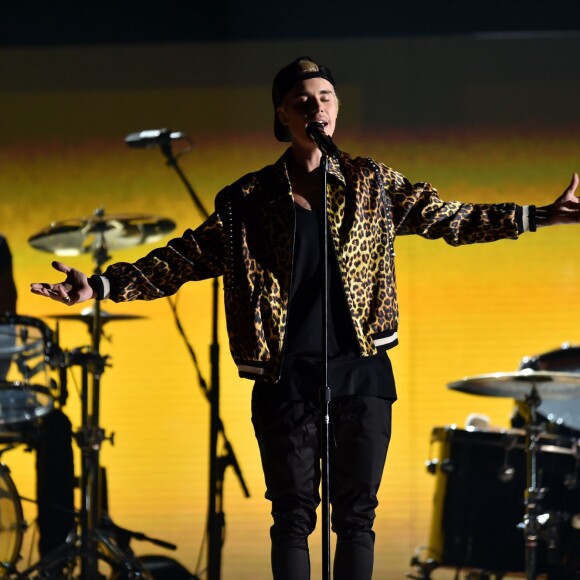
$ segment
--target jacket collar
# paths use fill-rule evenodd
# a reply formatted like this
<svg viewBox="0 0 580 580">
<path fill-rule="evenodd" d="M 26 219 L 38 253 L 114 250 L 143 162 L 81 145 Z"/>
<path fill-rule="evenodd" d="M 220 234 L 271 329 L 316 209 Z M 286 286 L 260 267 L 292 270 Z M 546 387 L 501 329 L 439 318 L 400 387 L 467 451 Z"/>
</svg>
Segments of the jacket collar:
<svg viewBox="0 0 580 580">
<path fill-rule="evenodd" d="M 286 184 L 288 193 L 290 193 L 291 188 L 287 165 L 288 159 L 291 154 L 291 147 L 289 147 L 279 159 L 275 163 L 273 167 L 274 177 L 280 182 Z M 346 160 L 350 159 L 347 153 L 341 153 L 339 159 L 333 158 L 329 158 L 329 174 L 337 179 L 344 185 L 346 185 L 346 181 L 341 169 L 341 164 Z"/>
</svg>

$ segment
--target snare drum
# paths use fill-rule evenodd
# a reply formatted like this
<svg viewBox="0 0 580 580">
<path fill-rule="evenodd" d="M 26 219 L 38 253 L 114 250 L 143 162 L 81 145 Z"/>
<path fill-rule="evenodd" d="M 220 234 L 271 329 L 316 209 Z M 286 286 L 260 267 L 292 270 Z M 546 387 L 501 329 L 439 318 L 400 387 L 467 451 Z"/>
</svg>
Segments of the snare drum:
<svg viewBox="0 0 580 580">
<path fill-rule="evenodd" d="M 51 359 L 54 353 L 54 345 L 52 331 L 41 321 L 35 318 L 6 314 L 0 317 L 0 426 L 9 425 L 32 420 L 43 416 L 52 410 L 54 401 L 53 392 L 53 384 L 49 375 Z"/>
<path fill-rule="evenodd" d="M 490 429 L 461 430 L 452 426 L 434 428 L 432 434 L 433 457 L 427 464 L 436 479 L 429 547 L 430 556 L 442 567 L 481 569 L 492 572 L 516 573 L 525 572 L 525 554 L 523 525 L 525 509 L 526 470 L 525 433 L 520 430 L 495 431 Z M 538 486 L 545 489 L 545 495 L 540 504 L 540 521 L 545 522 L 544 530 L 553 525 L 553 545 L 549 551 L 545 541 L 540 542 L 538 551 L 539 569 L 543 574 L 550 567 L 566 566 L 578 549 L 580 533 L 577 529 L 580 518 L 580 452 L 577 439 L 545 434 L 541 434 L 538 457 Z"/>
<path fill-rule="evenodd" d="M 20 499 L 7 467 L 0 463 L 0 577 L 6 577 L 13 571 L 20 552 L 25 527 Z"/>
</svg>

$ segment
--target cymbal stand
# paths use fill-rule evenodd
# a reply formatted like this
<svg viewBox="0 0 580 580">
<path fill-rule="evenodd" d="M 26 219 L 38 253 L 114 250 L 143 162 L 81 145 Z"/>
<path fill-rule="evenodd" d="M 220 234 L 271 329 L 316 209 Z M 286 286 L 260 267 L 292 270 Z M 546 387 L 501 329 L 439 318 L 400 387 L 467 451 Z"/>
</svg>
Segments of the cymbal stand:
<svg viewBox="0 0 580 580">
<path fill-rule="evenodd" d="M 80 555 L 81 568 L 80 573 L 80 580 L 100 580 L 98 568 L 99 557 L 108 562 L 107 554 L 99 554 L 99 544 L 107 543 L 102 538 L 108 534 L 98 528 L 103 516 L 100 493 L 100 450 L 102 442 L 107 439 L 114 443 L 114 433 L 107 437 L 99 424 L 100 418 L 100 381 L 109 357 L 100 355 L 100 343 L 102 331 L 99 302 L 95 301 L 94 317 L 92 325 L 92 346 L 74 349 L 69 354 L 67 362 L 68 366 L 80 365 L 82 374 L 81 387 L 81 426 L 75 434 L 76 441 L 81 451 L 80 502 L 79 522 L 81 535 L 72 541 L 72 555 L 65 548 L 59 556 L 61 562 L 69 561 Z M 100 275 L 101 267 L 110 257 L 107 252 L 105 236 L 106 223 L 104 219 L 102 226 L 98 233 L 99 239 L 94 252 L 93 259 L 95 266 L 94 273 Z M 113 563 L 133 572 L 133 567 L 120 550 Z M 104 210 L 100 208 L 95 211 L 95 216 L 99 218 L 104 216 Z M 141 578 L 140 572 L 136 569 L 132 577 Z M 41 560 L 40 569 L 45 564 Z"/>
<path fill-rule="evenodd" d="M 60 375 L 65 391 L 60 400 L 61 405 L 66 402 L 66 369 L 77 364 L 82 369 L 81 404 L 81 425 L 74 437 L 81 451 L 80 504 L 77 529 L 73 529 L 64 542 L 29 568 L 10 577 L 15 580 L 49 578 L 61 578 L 63 569 L 67 570 L 67 578 L 71 578 L 78 561 L 81 565 L 79 580 L 100 580 L 104 577 L 98 571 L 99 558 L 123 575 L 115 578 L 138 579 L 150 577 L 139 561 L 116 541 L 121 534 L 125 540 L 133 539 L 147 541 L 173 551 L 178 547 L 173 544 L 116 526 L 106 514 L 105 499 L 100 495 L 105 493 L 106 487 L 99 457 L 102 442 L 108 440 L 114 444 L 114 433 L 107 437 L 100 425 L 100 381 L 109 357 L 100 355 L 100 344 L 102 333 L 101 309 L 99 301 L 95 301 L 92 322 L 88 318 L 91 335 L 91 346 L 78 348 L 62 354 L 57 360 Z M 95 219 L 90 232 L 97 232 L 97 241 L 93 250 L 94 274 L 100 275 L 102 265 L 109 260 L 105 236 L 108 226 L 103 207 L 94 212 Z"/>
<path fill-rule="evenodd" d="M 41 561 L 35 569 L 46 570 L 59 562 L 69 562 L 80 555 L 80 580 L 99 580 L 98 562 L 99 558 L 99 541 L 103 541 L 97 528 L 102 516 L 100 501 L 100 487 L 99 483 L 100 465 L 99 455 L 102 442 L 106 439 L 104 431 L 99 425 L 100 415 L 100 380 L 106 366 L 108 357 L 100 355 L 100 341 L 102 329 L 99 301 L 95 301 L 94 319 L 92 326 L 92 346 L 73 349 L 68 355 L 67 366 L 80 366 L 82 370 L 81 389 L 81 426 L 74 435 L 81 452 L 80 499 L 80 510 L 79 514 L 80 536 L 71 540 L 71 544 L 64 547 L 49 558 Z M 104 220 L 102 228 L 98 233 L 99 238 L 93 257 L 95 265 L 94 274 L 101 274 L 101 266 L 109 259 L 105 241 L 106 222 Z M 103 217 L 104 209 L 96 209 L 95 217 Z M 113 443 L 113 433 L 108 439 Z"/>
<path fill-rule="evenodd" d="M 528 419 L 525 426 L 526 436 L 526 478 L 524 527 L 525 541 L 525 557 L 526 579 L 531 580 L 537 579 L 538 569 L 537 552 L 540 529 L 538 518 L 539 513 L 539 503 L 543 497 L 545 491 L 538 487 L 538 468 L 537 464 L 539 447 L 539 437 L 541 430 L 537 420 L 537 409 L 542 402 L 535 385 L 532 383 L 532 389 L 530 394 L 526 396 L 525 401 L 528 411 Z"/>
<path fill-rule="evenodd" d="M 85 353 L 77 353 L 82 369 L 82 418 L 81 427 L 77 434 L 77 442 L 81 450 L 81 507 L 80 512 L 81 534 L 81 579 L 92 580 L 98 578 L 98 545 L 95 532 L 99 519 L 99 470 L 100 460 L 99 456 L 101 444 L 105 438 L 103 429 L 99 426 L 100 414 L 100 380 L 105 367 L 107 357 L 101 357 L 100 352 L 101 322 L 99 301 L 95 301 L 95 310 L 92 328 L 92 351 Z M 93 260 L 95 265 L 94 274 L 101 274 L 101 266 L 110 259 L 106 247 L 104 226 L 98 234 L 100 238 L 94 253 Z M 104 209 L 100 208 L 95 211 L 95 217 L 103 217 Z M 92 377 L 92 393 L 89 388 L 89 372 Z"/>
<path fill-rule="evenodd" d="M 92 328 L 92 348 L 90 352 L 79 353 L 82 369 L 82 425 L 76 437 L 82 452 L 81 485 L 81 508 L 80 512 L 81 530 L 81 580 L 99 580 L 98 563 L 99 557 L 121 570 L 130 578 L 144 578 L 146 574 L 139 562 L 117 546 L 114 537 L 116 532 L 123 530 L 107 520 L 100 492 L 104 489 L 101 484 L 100 450 L 102 441 L 108 440 L 114 445 L 114 432 L 108 438 L 99 424 L 100 418 L 100 380 L 109 357 L 100 355 L 100 345 L 102 333 L 102 324 L 100 302 L 95 300 Z M 95 265 L 94 274 L 100 275 L 102 265 L 110 259 L 106 245 L 105 233 L 107 226 L 106 220 L 102 220 L 99 231 L 99 239 L 94 252 L 93 261 Z M 124 530 L 130 537 L 147 540 L 174 550 L 174 545 L 141 535 L 137 533 Z M 104 217 L 104 208 L 99 208 L 93 214 L 98 218 Z M 92 377 L 92 392 L 89 388 L 89 373 Z M 99 552 L 99 545 L 103 546 L 104 551 Z"/>
<path fill-rule="evenodd" d="M 100 504 L 99 497 L 99 455 L 101 444 L 105 438 L 104 431 L 98 425 L 99 409 L 98 405 L 99 399 L 100 378 L 106 365 L 107 358 L 100 355 L 97 350 L 85 351 L 79 350 L 73 354 L 74 364 L 78 362 L 82 368 L 82 389 L 81 393 L 82 417 L 82 426 L 76 434 L 76 439 L 81 451 L 81 472 L 80 485 L 81 495 L 80 514 L 81 576 L 83 580 L 98 580 L 98 544 L 95 532 L 99 521 Z M 92 394 L 89 387 L 89 374 L 92 375 Z"/>
</svg>

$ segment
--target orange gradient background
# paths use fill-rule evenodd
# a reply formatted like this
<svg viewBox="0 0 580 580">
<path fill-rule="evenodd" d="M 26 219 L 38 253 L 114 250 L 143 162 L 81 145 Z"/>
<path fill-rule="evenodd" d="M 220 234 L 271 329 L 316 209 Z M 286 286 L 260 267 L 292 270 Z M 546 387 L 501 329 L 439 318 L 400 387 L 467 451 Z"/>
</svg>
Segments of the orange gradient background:
<svg viewBox="0 0 580 580">
<path fill-rule="evenodd" d="M 407 572 L 414 549 L 428 543 L 435 481 L 425 470 L 424 461 L 429 458 L 432 427 L 463 423 L 470 412 L 487 414 L 494 425 L 508 427 L 513 401 L 449 392 L 445 384 L 462 377 L 491 372 L 516 370 L 522 357 L 558 348 L 561 343 L 580 341 L 578 228 L 558 227 L 522 236 L 520 240 L 457 248 L 413 237 L 396 240 L 398 286 L 401 311 L 400 345 L 391 352 L 400 397 L 394 408 L 393 437 L 381 492 L 376 527 L 376 578 L 399 578 Z M 262 85 L 174 87 L 104 90 L 97 87 L 31 89 L 17 83 L 0 97 L 6 131 L 0 139 L 0 229 L 11 245 L 19 297 L 18 311 L 55 327 L 55 315 L 81 311 L 81 305 L 69 308 L 29 294 L 29 282 L 59 280 L 49 265 L 54 256 L 31 249 L 26 240 L 52 222 L 88 215 L 101 206 L 109 213 L 148 213 L 175 220 L 176 235 L 202 221 L 184 188 L 157 149 L 135 150 L 125 147 L 122 137 L 134 130 L 164 126 L 192 132 L 196 148 L 181 160 L 181 165 L 208 210 L 217 191 L 243 174 L 274 161 L 285 149 L 273 140 L 269 127 L 268 78 Z M 135 321 L 114 321 L 105 325 L 101 352 L 111 357 L 101 383 L 101 424 L 108 434 L 115 432 L 115 445 L 104 442 L 100 460 L 107 469 L 111 516 L 117 525 L 177 544 L 177 553 L 167 552 L 145 543 L 131 543 L 137 554 L 166 553 L 198 573 L 198 554 L 205 560 L 203 541 L 207 504 L 209 409 L 188 353 L 177 332 L 166 299 L 151 303 L 101 304 L 107 312 L 143 316 Z M 563 191 L 580 160 L 580 127 L 559 123 L 546 125 L 473 123 L 467 126 L 426 129 L 369 130 L 362 126 L 364 95 L 352 82 L 341 91 L 342 108 L 353 107 L 335 136 L 341 148 L 355 155 L 371 156 L 401 171 L 413 181 L 431 181 L 446 200 L 547 204 Z M 229 355 L 223 313 L 220 305 L 221 379 L 221 415 L 252 496 L 246 500 L 232 470 L 226 473 L 224 506 L 227 527 L 223 556 L 224 579 L 268 578 L 270 506 L 265 499 L 259 456 L 250 421 L 251 382 L 239 379 Z M 209 347 L 211 336 L 211 282 L 184 286 L 178 297 L 178 310 L 205 377 L 209 381 Z M 34 455 L 20 447 L 2 455 L 21 496 L 34 499 Z M 77 321 L 60 321 L 61 348 L 71 349 L 91 343 L 85 324 Z M 69 398 L 65 411 L 77 429 L 80 422 L 78 367 L 69 370 Z M 133 261 L 151 247 L 141 246 L 111 253 L 113 261 Z M 25 535 L 22 566 L 35 557 L 32 525 Z M 316 531 L 310 546 L 315 578 L 320 565 L 320 539 Z M 90 256 L 66 259 L 66 263 L 89 273 L 93 267 Z M 206 118 L 219 119 L 219 131 L 195 130 Z M 280 51 L 279 63 L 305 51 L 293 46 Z M 35 519 L 35 504 L 23 501 L 27 522 Z M 255 130 L 247 119 L 229 123 L 232 117 L 260 119 Z M 14 55 L 15 66 L 33 56 L 21 53 Z M 448 572 L 439 569 L 433 577 L 444 578 Z"/>
</svg>

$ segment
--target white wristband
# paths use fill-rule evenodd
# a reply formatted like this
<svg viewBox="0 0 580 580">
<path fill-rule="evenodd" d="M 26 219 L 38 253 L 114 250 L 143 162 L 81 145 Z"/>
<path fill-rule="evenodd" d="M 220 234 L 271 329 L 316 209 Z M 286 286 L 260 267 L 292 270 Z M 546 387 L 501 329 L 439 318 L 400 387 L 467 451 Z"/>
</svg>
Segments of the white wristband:
<svg viewBox="0 0 580 580">
<path fill-rule="evenodd" d="M 522 220 L 523 232 L 527 232 L 530 231 L 529 222 L 529 206 L 522 206 Z"/>
<path fill-rule="evenodd" d="M 103 276 L 100 276 L 101 281 L 103 286 L 103 299 L 107 299 L 109 297 L 110 293 L 110 282 L 107 277 Z"/>
</svg>

